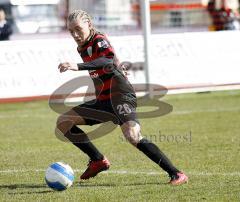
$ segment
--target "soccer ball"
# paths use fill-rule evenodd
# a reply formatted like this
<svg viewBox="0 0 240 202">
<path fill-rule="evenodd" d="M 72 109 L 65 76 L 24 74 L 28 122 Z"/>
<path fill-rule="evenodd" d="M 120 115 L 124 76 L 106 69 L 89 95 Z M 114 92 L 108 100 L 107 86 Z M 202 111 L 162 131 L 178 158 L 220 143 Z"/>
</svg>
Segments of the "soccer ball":
<svg viewBox="0 0 240 202">
<path fill-rule="evenodd" d="M 48 186 L 54 190 L 61 191 L 62 191 L 68 188 L 73 184 L 74 178 L 74 173 L 72 169 L 69 165 L 62 162 L 55 162 L 48 167 L 45 174 L 45 180 Z"/>
</svg>

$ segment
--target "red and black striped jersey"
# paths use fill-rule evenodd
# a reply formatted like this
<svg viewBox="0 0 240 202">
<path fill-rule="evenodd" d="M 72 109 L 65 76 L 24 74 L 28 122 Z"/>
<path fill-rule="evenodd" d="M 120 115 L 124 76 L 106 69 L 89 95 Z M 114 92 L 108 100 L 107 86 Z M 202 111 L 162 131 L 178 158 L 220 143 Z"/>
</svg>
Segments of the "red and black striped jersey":
<svg viewBox="0 0 240 202">
<path fill-rule="evenodd" d="M 101 33 L 97 32 L 90 38 L 90 40 L 80 48 L 78 46 L 78 51 L 81 56 L 83 61 L 82 66 L 83 66 L 82 70 L 88 70 L 90 76 L 93 81 L 95 89 L 96 98 L 100 100 L 106 100 L 111 98 L 111 97 L 119 95 L 134 94 L 133 88 L 127 79 L 122 70 L 118 68 L 119 62 L 117 58 L 114 50 L 106 36 Z"/>
</svg>

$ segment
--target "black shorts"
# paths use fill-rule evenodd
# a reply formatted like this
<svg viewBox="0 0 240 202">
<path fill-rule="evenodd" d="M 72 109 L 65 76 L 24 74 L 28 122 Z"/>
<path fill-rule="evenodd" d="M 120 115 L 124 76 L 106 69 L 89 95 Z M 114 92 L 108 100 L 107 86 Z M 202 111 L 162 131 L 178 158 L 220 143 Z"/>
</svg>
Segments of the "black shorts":
<svg viewBox="0 0 240 202">
<path fill-rule="evenodd" d="M 120 96 L 122 97 L 117 97 L 116 99 L 106 100 L 97 100 L 97 99 L 86 102 L 80 105 L 73 108 L 73 109 L 79 116 L 83 117 L 86 123 L 86 125 L 93 125 L 106 122 L 111 121 L 115 124 L 121 125 L 126 122 L 129 121 L 134 121 L 138 123 L 140 122 L 137 119 L 136 108 L 137 106 L 136 97 Z"/>
</svg>

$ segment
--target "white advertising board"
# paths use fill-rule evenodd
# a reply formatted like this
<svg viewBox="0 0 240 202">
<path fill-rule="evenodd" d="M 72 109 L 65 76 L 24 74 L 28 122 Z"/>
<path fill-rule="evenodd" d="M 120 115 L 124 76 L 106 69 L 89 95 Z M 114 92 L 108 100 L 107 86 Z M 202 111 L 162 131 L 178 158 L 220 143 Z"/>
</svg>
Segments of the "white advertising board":
<svg viewBox="0 0 240 202">
<path fill-rule="evenodd" d="M 151 54 L 151 61 L 149 69 L 150 82 L 171 88 L 179 88 L 199 86 L 203 85 L 208 86 L 234 84 L 240 84 L 240 67 L 239 63 L 240 47 L 240 32 L 237 31 L 217 32 L 187 33 L 170 34 L 152 35 Z M 77 52 L 75 42 L 71 39 L 67 38 L 65 39 L 45 39 L 17 41 L 8 41 L 0 42 L 0 99 L 41 96 L 44 95 L 51 95 L 59 86 L 72 79 L 84 75 L 88 75 L 87 71 L 79 72 L 71 72 L 59 73 L 57 67 L 60 62 L 68 61 L 71 62 L 83 62 Z M 144 62 L 143 47 L 143 40 L 142 36 L 124 36 L 120 37 L 110 37 L 110 40 L 115 49 L 120 61 L 139 62 Z M 129 80 L 133 83 L 145 83 L 143 71 L 134 72 L 130 71 Z M 86 92 L 82 88 L 77 92 Z"/>
</svg>

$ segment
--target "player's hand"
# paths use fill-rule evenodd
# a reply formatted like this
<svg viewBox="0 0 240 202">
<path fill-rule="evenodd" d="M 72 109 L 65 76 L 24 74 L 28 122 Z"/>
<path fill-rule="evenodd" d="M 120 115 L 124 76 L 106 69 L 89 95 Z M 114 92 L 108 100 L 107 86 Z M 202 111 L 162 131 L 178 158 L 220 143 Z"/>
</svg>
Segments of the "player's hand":
<svg viewBox="0 0 240 202">
<path fill-rule="evenodd" d="M 78 67 L 76 63 L 75 63 L 63 62 L 65 63 L 60 63 L 58 66 L 58 68 L 60 72 L 60 73 L 64 72 L 68 70 L 78 71 Z"/>
<path fill-rule="evenodd" d="M 124 65 L 122 65 L 122 69 L 125 76 L 126 76 L 130 75 L 128 71 L 126 66 Z"/>
<path fill-rule="evenodd" d="M 130 75 L 128 71 L 128 66 L 127 65 L 122 63 L 122 65 L 121 63 L 118 67 L 122 72 L 124 75 L 124 76 L 128 77 L 126 76 Z"/>
</svg>

